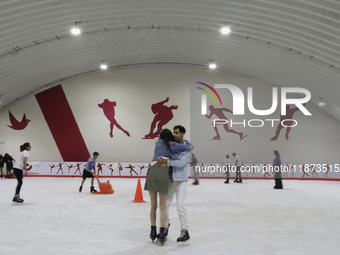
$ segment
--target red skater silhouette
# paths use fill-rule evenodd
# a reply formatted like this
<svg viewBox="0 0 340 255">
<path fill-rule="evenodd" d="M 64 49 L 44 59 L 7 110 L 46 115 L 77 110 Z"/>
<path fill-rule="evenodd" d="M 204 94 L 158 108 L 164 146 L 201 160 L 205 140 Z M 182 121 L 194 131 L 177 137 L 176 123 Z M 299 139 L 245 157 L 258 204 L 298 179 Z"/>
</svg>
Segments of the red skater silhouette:
<svg viewBox="0 0 340 255">
<path fill-rule="evenodd" d="M 74 167 L 72 164 L 70 165 L 66 165 L 68 168 L 68 173 L 70 173 L 70 169 Z"/>
<path fill-rule="evenodd" d="M 56 174 L 60 173 L 59 172 L 60 170 L 63 175 L 62 167 L 63 163 L 58 163 L 60 164 L 56 167 L 60 167 L 59 168 Z"/>
<path fill-rule="evenodd" d="M 210 104 L 209 109 L 211 112 L 209 116 L 207 115 L 205 116 L 209 119 L 214 115 L 215 115 L 220 118 L 218 119 L 223 119 L 228 120 L 226 116 L 224 115 L 223 111 L 233 113 L 232 111 L 227 108 L 215 108 L 212 104 L 211 106 Z M 226 132 L 229 132 L 234 133 L 240 136 L 240 141 L 244 139 L 247 135 L 244 136 L 242 132 L 236 132 L 235 130 L 231 129 L 229 129 L 228 123 L 224 124 L 223 125 L 223 126 Z M 217 125 L 215 125 L 214 129 L 216 133 L 216 136 L 211 140 L 222 140 L 218 131 Z"/>
<path fill-rule="evenodd" d="M 291 167 L 287 164 L 286 163 L 287 168 L 282 168 L 286 170 L 282 172 L 284 172 L 284 173 L 282 177 L 286 177 L 284 176 L 289 177 L 288 175 L 288 171 L 289 173 L 293 165 L 292 163 Z"/>
<path fill-rule="evenodd" d="M 130 136 L 129 132 L 125 130 L 119 125 L 115 119 L 115 111 L 114 107 L 116 106 L 116 102 L 114 101 L 112 102 L 107 99 L 105 99 L 103 103 L 97 105 L 103 109 L 104 114 L 110 122 L 110 132 L 109 134 L 112 139 L 113 135 L 113 130 L 114 126 L 115 126 L 122 131 L 128 136 L 130 137 Z"/>
<path fill-rule="evenodd" d="M 134 170 L 135 166 L 132 166 L 130 163 L 128 167 L 124 167 L 130 169 L 130 173 L 132 177 L 132 172 L 133 172 L 137 175 L 138 175 Z"/>
<path fill-rule="evenodd" d="M 121 171 L 123 171 L 123 168 L 121 163 L 118 163 L 119 176 L 121 176 Z"/>
<path fill-rule="evenodd" d="M 324 177 L 326 177 L 327 174 L 327 178 L 328 176 L 329 178 L 328 173 L 330 169 L 329 165 L 327 163 L 327 170 L 323 176 Z"/>
<path fill-rule="evenodd" d="M 108 168 L 111 170 L 111 175 L 113 175 L 114 169 L 112 168 L 113 164 L 110 164 Z"/>
<path fill-rule="evenodd" d="M 212 172 L 213 167 L 212 169 L 213 164 L 210 164 L 210 168 L 208 173 L 208 177 L 210 175 L 211 176 L 215 176 L 215 172 Z M 216 169 L 215 170 L 216 172 Z"/>
<path fill-rule="evenodd" d="M 32 169 L 32 165 L 31 165 L 27 163 L 26 164 L 27 168 L 26 166 L 27 171 L 30 171 Z"/>
<path fill-rule="evenodd" d="M 102 163 L 98 163 L 97 168 L 98 168 L 97 173 L 98 176 L 99 174 L 99 170 L 102 174 L 102 165 L 106 165 Z"/>
<path fill-rule="evenodd" d="M 57 166 L 53 165 L 55 164 L 51 165 L 49 165 L 51 169 L 50 168 L 50 173 L 52 173 L 52 169 Z"/>
<path fill-rule="evenodd" d="M 291 164 L 289 171 L 290 172 L 292 173 L 292 177 L 294 177 L 294 174 L 296 170 L 296 164 Z"/>
<path fill-rule="evenodd" d="M 270 141 L 273 141 L 277 140 L 279 136 L 281 131 L 284 127 L 281 123 L 283 121 L 289 119 L 293 119 L 293 114 L 300 109 L 296 107 L 296 108 L 291 109 L 289 105 L 286 105 L 286 115 L 281 115 L 280 118 L 280 122 L 275 133 L 275 136 L 270 139 Z M 285 136 L 287 141 L 289 138 L 288 134 L 290 133 L 291 129 L 291 127 L 287 127 Z M 291 121 L 286 121 L 283 123 L 287 126 L 290 126 L 295 122 Z M 305 106 L 305 103 L 302 105 Z"/>
<path fill-rule="evenodd" d="M 266 164 L 265 163 L 264 168 L 265 166 L 267 171 L 265 173 L 263 177 L 265 177 L 267 174 L 270 178 L 271 177 L 270 172 L 268 170 L 269 170 L 269 166 L 267 166 L 271 164 Z M 273 165 L 273 167 L 274 167 L 274 166 Z"/>
<path fill-rule="evenodd" d="M 142 165 L 143 166 L 138 165 L 138 166 L 140 169 L 140 174 L 142 174 L 142 170 L 145 168 L 150 168 L 148 166 Z M 149 164 L 150 166 L 152 165 L 150 164 Z"/>
<path fill-rule="evenodd" d="M 250 172 L 251 167 L 250 166 L 246 166 L 245 169 L 246 178 L 248 175 L 248 170 Z"/>
<path fill-rule="evenodd" d="M 303 173 L 302 177 L 304 177 L 306 174 L 309 178 L 309 176 L 305 171 L 305 165 L 304 163 L 301 169 Z"/>
<path fill-rule="evenodd" d="M 202 175 L 202 176 L 206 175 L 206 172 L 202 171 L 206 168 L 204 168 L 204 163 L 202 163 L 200 169 L 200 173 L 198 173 Z"/>
<path fill-rule="evenodd" d="M 163 104 L 169 102 L 169 98 L 168 96 L 165 100 L 152 105 L 151 107 L 152 111 L 155 115 L 153 121 L 152 121 L 149 134 L 145 135 L 145 137 L 141 139 L 153 139 L 159 136 L 163 126 L 169 122 L 173 117 L 172 109 L 173 110 L 177 110 L 179 106 L 175 105 L 173 105 L 169 107 Z M 156 126 L 157 123 L 157 131 L 153 133 L 154 130 Z"/>
<path fill-rule="evenodd" d="M 73 173 L 76 174 L 79 170 L 80 176 L 82 174 L 80 168 L 81 163 L 77 163 L 75 167 L 77 167 L 76 171 Z"/>
<path fill-rule="evenodd" d="M 252 169 L 253 175 L 255 175 L 256 171 L 257 171 L 255 167 L 255 165 L 254 163 Z"/>
<path fill-rule="evenodd" d="M 318 177 L 319 177 L 315 170 L 315 166 L 317 165 L 313 164 L 312 166 L 311 173 L 314 178 L 314 174 Z"/>
<path fill-rule="evenodd" d="M 11 123 L 11 127 L 10 125 L 6 125 L 9 127 L 15 130 L 21 130 L 25 129 L 30 121 L 31 120 L 27 119 L 25 114 L 24 114 L 22 119 L 20 123 L 12 114 L 10 110 L 9 112 L 9 118 Z"/>
</svg>

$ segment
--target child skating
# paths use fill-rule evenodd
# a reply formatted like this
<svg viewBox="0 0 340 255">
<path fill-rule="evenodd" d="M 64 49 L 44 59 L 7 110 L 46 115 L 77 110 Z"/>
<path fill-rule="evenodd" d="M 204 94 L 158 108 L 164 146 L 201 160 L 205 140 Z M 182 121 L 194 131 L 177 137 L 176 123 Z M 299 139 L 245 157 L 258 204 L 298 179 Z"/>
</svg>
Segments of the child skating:
<svg viewBox="0 0 340 255">
<path fill-rule="evenodd" d="M 96 158 L 97 159 L 99 155 L 99 153 L 98 152 L 94 152 L 92 157 L 89 158 L 86 165 L 84 169 L 82 178 L 83 178 L 81 185 L 79 189 L 79 192 L 82 192 L 84 181 L 85 183 L 86 178 L 91 178 L 91 186 L 90 191 L 91 193 L 96 192 L 98 191 L 94 189 L 94 177 L 93 173 L 95 173 Z"/>
</svg>

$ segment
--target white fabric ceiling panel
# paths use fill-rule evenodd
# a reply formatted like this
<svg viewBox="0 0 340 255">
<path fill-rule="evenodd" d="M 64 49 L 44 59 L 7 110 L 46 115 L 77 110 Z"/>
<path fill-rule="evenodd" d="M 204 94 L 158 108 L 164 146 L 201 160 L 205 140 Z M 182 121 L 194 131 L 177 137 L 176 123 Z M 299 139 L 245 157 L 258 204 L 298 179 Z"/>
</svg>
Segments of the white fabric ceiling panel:
<svg viewBox="0 0 340 255">
<path fill-rule="evenodd" d="M 301 86 L 310 90 L 313 96 L 311 104 L 317 105 L 320 96 L 325 100 L 326 104 L 322 111 L 340 122 L 340 104 L 338 99 L 340 95 L 340 2 L 321 0 L 239 0 L 230 1 L 174 0 L 170 1 L 150 0 L 70 0 L 66 1 L 46 0 L 29 0 L 25 1 L 0 1 L 0 74 L 1 98 L 0 113 L 27 96 L 46 86 L 75 77 L 79 77 L 97 72 L 101 61 L 105 60 L 113 71 L 116 67 L 144 64 L 168 63 L 206 66 L 210 58 L 218 62 L 218 68 L 245 74 L 270 82 L 274 86 Z M 85 33 L 76 38 L 69 35 L 69 29 L 77 21 L 82 21 L 79 25 Z M 224 22 L 230 22 L 232 34 L 228 36 L 220 36 L 219 29 Z"/>
</svg>

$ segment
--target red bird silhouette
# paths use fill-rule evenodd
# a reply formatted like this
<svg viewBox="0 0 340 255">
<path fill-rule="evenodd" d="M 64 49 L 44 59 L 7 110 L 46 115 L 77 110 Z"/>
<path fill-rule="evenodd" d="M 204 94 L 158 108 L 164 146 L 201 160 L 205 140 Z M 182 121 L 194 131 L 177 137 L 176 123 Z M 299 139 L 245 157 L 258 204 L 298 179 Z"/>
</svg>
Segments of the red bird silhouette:
<svg viewBox="0 0 340 255">
<path fill-rule="evenodd" d="M 10 110 L 9 112 L 9 118 L 11 123 L 11 127 L 10 125 L 6 125 L 9 127 L 15 130 L 21 130 L 25 129 L 28 124 L 30 120 L 26 118 L 26 115 L 24 114 L 22 119 L 20 123 L 12 114 Z"/>
</svg>

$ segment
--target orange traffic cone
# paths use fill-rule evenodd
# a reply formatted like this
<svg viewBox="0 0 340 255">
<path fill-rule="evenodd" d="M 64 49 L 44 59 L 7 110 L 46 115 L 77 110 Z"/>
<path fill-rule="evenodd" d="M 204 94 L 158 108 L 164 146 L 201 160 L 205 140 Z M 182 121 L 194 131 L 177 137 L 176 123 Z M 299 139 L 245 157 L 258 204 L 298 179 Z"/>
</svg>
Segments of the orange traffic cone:
<svg viewBox="0 0 340 255">
<path fill-rule="evenodd" d="M 135 199 L 131 202 L 138 203 L 145 203 L 144 199 L 143 201 L 143 197 L 141 183 L 140 179 L 138 179 L 137 188 L 136 187 Z"/>
</svg>

